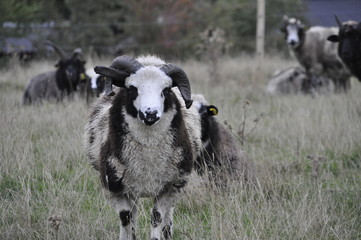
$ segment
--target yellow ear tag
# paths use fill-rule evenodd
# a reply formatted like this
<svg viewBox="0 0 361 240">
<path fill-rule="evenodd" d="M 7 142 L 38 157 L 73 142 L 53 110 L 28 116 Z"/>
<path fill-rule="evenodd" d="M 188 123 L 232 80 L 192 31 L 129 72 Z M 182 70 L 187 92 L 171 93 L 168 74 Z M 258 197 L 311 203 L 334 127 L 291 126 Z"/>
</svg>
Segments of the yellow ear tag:
<svg viewBox="0 0 361 240">
<path fill-rule="evenodd" d="M 212 112 L 213 115 L 217 115 L 218 114 L 218 110 L 216 108 L 212 107 L 208 109 L 210 110 L 208 111 Z"/>
<path fill-rule="evenodd" d="M 80 74 L 80 79 L 83 80 L 87 79 L 86 78 L 85 74 L 83 73 Z"/>
</svg>

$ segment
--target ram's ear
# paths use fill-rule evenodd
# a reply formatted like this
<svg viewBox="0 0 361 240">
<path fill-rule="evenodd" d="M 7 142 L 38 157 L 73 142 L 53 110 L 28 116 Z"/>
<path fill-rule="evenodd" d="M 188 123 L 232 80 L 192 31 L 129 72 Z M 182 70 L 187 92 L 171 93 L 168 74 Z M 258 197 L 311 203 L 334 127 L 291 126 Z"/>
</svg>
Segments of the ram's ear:
<svg viewBox="0 0 361 240">
<path fill-rule="evenodd" d="M 328 37 L 327 40 L 331 42 L 339 42 L 339 36 L 337 35 L 332 35 Z"/>
<path fill-rule="evenodd" d="M 109 67 L 101 66 L 96 66 L 94 69 L 95 72 L 107 78 L 112 80 L 112 84 L 119 87 L 124 87 L 125 81 L 125 80 L 129 75 L 130 74 L 126 72 L 121 70 Z"/>
<path fill-rule="evenodd" d="M 114 96 L 115 94 L 115 92 L 113 90 L 112 83 L 112 79 L 104 77 L 104 92 L 106 96 Z"/>
<path fill-rule="evenodd" d="M 207 107 L 207 111 L 209 116 L 213 116 L 218 115 L 218 108 L 213 105 L 211 105 Z"/>
</svg>

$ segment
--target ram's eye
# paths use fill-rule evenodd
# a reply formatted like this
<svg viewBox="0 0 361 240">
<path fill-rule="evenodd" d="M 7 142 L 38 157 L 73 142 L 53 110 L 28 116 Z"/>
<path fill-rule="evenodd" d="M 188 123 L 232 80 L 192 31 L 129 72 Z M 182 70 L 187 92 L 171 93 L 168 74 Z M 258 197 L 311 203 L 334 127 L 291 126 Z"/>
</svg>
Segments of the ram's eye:
<svg viewBox="0 0 361 240">
<path fill-rule="evenodd" d="M 165 88 L 164 90 L 163 88 L 162 95 L 163 96 L 168 96 L 170 94 L 171 90 L 171 88 Z"/>
<path fill-rule="evenodd" d="M 134 98 L 139 94 L 136 92 L 138 92 L 137 88 L 133 86 L 129 86 L 128 91 L 130 95 Z"/>
</svg>

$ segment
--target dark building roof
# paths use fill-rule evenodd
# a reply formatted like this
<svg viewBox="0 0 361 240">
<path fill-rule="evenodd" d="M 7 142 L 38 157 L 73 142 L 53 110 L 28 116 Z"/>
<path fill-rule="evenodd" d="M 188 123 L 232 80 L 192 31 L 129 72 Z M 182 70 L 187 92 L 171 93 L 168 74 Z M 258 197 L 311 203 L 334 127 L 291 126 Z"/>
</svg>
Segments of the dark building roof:
<svg viewBox="0 0 361 240">
<path fill-rule="evenodd" d="M 309 10 L 306 14 L 306 16 L 312 25 L 329 26 L 335 26 L 337 25 L 335 21 L 334 15 L 337 15 L 342 22 L 349 20 L 361 21 L 361 0 L 304 0 L 307 5 Z"/>
</svg>

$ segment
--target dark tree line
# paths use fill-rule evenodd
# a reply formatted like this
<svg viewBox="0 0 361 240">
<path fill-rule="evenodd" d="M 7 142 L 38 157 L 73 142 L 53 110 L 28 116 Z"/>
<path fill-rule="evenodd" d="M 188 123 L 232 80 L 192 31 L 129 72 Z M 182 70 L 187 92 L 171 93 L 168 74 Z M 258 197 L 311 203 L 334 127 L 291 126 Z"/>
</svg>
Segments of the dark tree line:
<svg viewBox="0 0 361 240">
<path fill-rule="evenodd" d="M 256 24 L 256 0 L 201 0 L 197 1 L 185 0 L 104 0 L 100 1 L 84 0 L 8 0 L 0 2 L 0 22 L 3 26 L 0 30 L 0 38 L 9 37 L 29 36 L 38 44 L 47 39 L 52 40 L 70 50 L 76 47 L 82 47 L 84 51 L 100 54 L 145 53 L 155 53 L 162 56 L 171 57 L 185 57 L 194 56 L 196 46 L 200 41 L 199 33 L 210 27 L 217 27 L 225 30 L 227 40 L 231 49 L 230 53 L 251 52 L 255 49 L 254 43 Z M 271 51 L 276 48 L 281 48 L 280 41 L 282 37 L 278 31 L 283 15 L 302 16 L 306 9 L 302 0 L 274 0 L 266 2 L 266 50 Z M 4 27 L 4 22 L 17 23 L 15 28 Z"/>
</svg>

